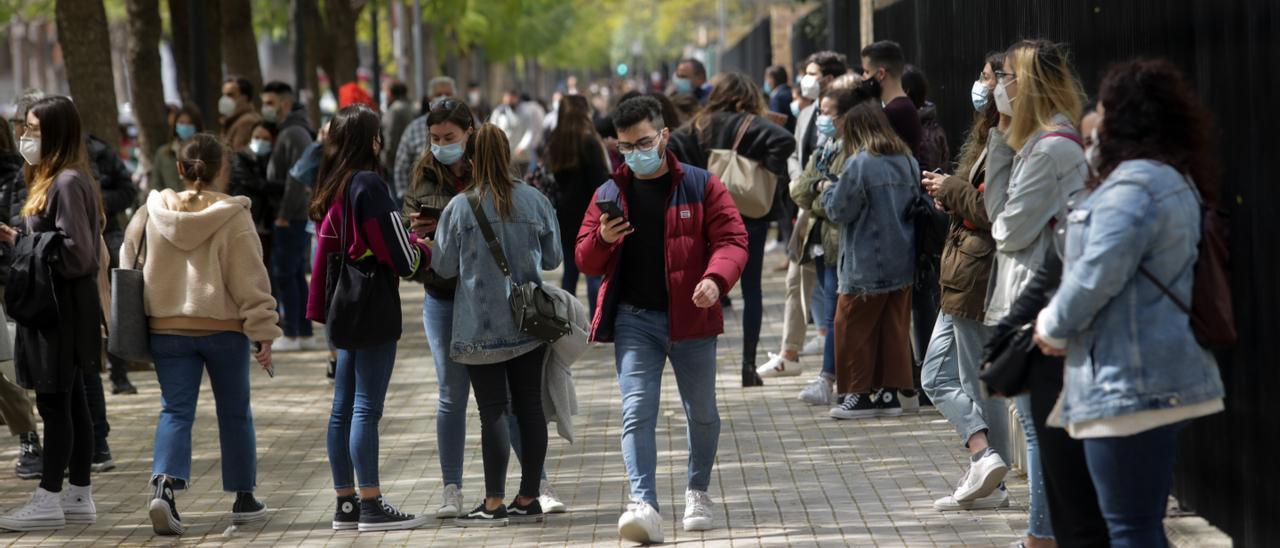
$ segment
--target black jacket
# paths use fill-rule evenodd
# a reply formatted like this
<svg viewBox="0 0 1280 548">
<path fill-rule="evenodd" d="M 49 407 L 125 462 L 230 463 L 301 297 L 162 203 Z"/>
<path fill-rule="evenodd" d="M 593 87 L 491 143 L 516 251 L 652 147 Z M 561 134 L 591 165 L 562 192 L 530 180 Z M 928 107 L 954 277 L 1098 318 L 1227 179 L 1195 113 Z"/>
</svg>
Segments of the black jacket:
<svg viewBox="0 0 1280 548">
<path fill-rule="evenodd" d="M 15 153 L 0 154 L 0 221 L 11 226 L 23 226 L 23 221 L 20 214 L 21 209 L 26 197 L 26 188 L 23 177 L 23 168 L 25 163 L 21 156 Z M 9 274 L 12 250 L 4 246 L 0 246 L 0 286 L 5 284 Z"/>
<path fill-rule="evenodd" d="M 96 273 L 69 279 L 61 276 L 53 266 L 60 258 L 62 233 L 47 231 L 24 236 L 18 247 L 21 252 L 15 265 L 6 296 L 6 307 L 17 324 L 16 344 L 14 353 L 17 381 L 22 387 L 42 393 L 63 392 L 71 389 L 78 374 L 97 374 L 101 364 L 103 319 Z"/>
<path fill-rule="evenodd" d="M 706 170 L 710 151 L 714 149 L 728 149 L 732 147 L 739 127 L 747 113 L 722 112 L 711 115 L 710 122 L 703 131 L 696 131 L 690 123 L 671 133 L 669 147 L 680 161 Z M 778 184 L 784 188 L 789 182 L 787 163 L 797 144 L 793 135 L 780 126 L 762 116 L 756 116 L 751 122 L 737 149 L 742 156 L 758 162 L 768 171 L 778 176 Z M 774 208 L 778 207 L 775 199 Z M 772 212 L 766 218 L 772 217 Z"/>
<path fill-rule="evenodd" d="M 258 157 L 250 152 L 241 150 L 232 154 L 231 175 L 227 193 L 233 196 L 245 196 L 251 199 L 251 215 L 259 234 L 271 234 L 276 216 L 276 212 L 284 192 L 284 184 L 268 180 L 266 174 L 270 157 Z"/>
<path fill-rule="evenodd" d="M 610 178 L 610 171 L 604 147 L 601 143 L 593 139 L 588 139 L 577 153 L 579 160 L 578 165 L 573 168 L 553 172 L 559 190 L 555 205 L 562 243 L 567 258 L 571 258 L 576 245 L 576 238 L 586 212 L 594 198 L 596 189 Z"/>
<path fill-rule="evenodd" d="M 121 214 L 135 205 L 138 197 L 138 190 L 122 160 L 118 156 L 114 148 L 96 137 L 89 135 L 86 139 L 87 152 L 93 177 L 99 183 L 106 217 L 103 234 L 123 233 L 123 225 L 120 221 Z M 111 249 L 113 257 L 119 249 Z"/>
</svg>

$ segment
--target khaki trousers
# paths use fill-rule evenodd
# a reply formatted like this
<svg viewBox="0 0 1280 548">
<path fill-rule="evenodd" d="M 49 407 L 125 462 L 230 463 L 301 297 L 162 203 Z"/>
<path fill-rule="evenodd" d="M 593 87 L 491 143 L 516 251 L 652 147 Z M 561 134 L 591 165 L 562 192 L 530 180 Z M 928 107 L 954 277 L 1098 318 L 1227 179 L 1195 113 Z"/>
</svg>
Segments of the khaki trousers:
<svg viewBox="0 0 1280 548">
<path fill-rule="evenodd" d="M 912 389 L 913 385 L 910 328 L 912 291 L 911 286 L 891 292 L 873 295 L 839 294 L 834 325 L 837 394 L 867 394 L 878 388 Z"/>
</svg>

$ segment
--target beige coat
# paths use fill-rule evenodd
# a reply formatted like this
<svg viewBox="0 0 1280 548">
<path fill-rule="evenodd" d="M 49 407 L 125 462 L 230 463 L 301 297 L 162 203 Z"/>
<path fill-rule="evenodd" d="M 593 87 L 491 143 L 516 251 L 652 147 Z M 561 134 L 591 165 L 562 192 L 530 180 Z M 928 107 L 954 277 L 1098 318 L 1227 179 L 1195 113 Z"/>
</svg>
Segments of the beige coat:
<svg viewBox="0 0 1280 548">
<path fill-rule="evenodd" d="M 152 331 L 243 331 L 252 341 L 270 341 L 282 335 L 266 269 L 263 263 L 261 244 L 250 213 L 250 199 L 206 191 L 201 193 L 164 191 L 149 194 L 145 208 L 140 209 L 128 226 L 120 253 L 121 268 L 134 268 L 145 226 L 146 245 L 141 257 L 145 286 L 145 305 Z"/>
</svg>

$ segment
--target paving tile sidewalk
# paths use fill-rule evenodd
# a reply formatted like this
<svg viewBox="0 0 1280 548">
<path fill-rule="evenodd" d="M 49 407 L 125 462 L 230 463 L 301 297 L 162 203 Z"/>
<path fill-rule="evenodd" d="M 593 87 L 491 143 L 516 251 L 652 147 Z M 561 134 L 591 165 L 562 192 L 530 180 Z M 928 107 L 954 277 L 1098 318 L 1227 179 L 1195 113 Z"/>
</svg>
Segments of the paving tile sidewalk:
<svg viewBox="0 0 1280 548">
<path fill-rule="evenodd" d="M 202 389 L 194 438 L 193 485 L 177 499 L 189 531 L 179 539 L 154 536 L 146 514 L 152 442 L 159 404 L 159 388 L 152 373 L 134 373 L 138 396 L 106 396 L 112 428 L 110 440 L 118 469 L 93 477 L 99 523 L 43 533 L 0 533 L 2 545 L 378 545 L 399 546 L 620 545 L 615 523 L 627 500 L 627 485 L 619 446 L 620 410 L 611 346 L 594 347 L 574 369 L 580 403 L 575 446 L 551 434 L 546 470 L 571 512 L 549 517 L 546 523 L 479 531 L 438 523 L 410 532 L 362 534 L 330 530 L 334 501 L 325 447 L 325 434 L 332 394 L 322 353 L 279 354 L 275 379 L 256 369 L 252 372 L 254 418 L 257 427 L 259 495 L 271 508 L 267 522 L 228 532 L 233 496 L 222 492 L 215 409 L 207 378 Z M 807 406 L 794 397 L 819 364 L 816 358 L 806 358 L 803 376 L 769 381 L 764 388 L 739 388 L 740 330 L 736 320 L 742 302 L 736 291 L 726 334 L 719 346 L 718 396 L 723 425 L 718 459 L 710 492 L 718 503 L 717 529 L 692 535 L 680 529 L 686 461 L 685 424 L 672 374 L 666 371 L 658 429 L 658 482 L 668 542 L 682 545 L 961 546 L 1008 545 L 1025 527 L 1025 481 L 1011 479 L 1012 506 L 1008 510 L 945 514 L 932 510 L 932 500 L 950 493 L 966 459 L 949 424 L 935 411 L 893 419 L 841 422 L 826 418 L 826 409 Z M 421 287 L 404 285 L 404 337 L 382 420 L 381 483 L 389 501 L 408 512 L 432 512 L 442 497 L 435 435 L 436 381 L 421 325 Z M 759 357 L 777 348 L 781 320 L 782 274 L 766 273 L 765 329 Z M 23 503 L 37 483 L 15 479 L 8 467 L 16 455 L 16 444 L 0 448 L 0 512 Z M 478 503 L 483 483 L 478 421 L 470 410 L 464 492 L 468 504 Z M 513 457 L 508 486 L 518 484 L 518 465 Z"/>
</svg>

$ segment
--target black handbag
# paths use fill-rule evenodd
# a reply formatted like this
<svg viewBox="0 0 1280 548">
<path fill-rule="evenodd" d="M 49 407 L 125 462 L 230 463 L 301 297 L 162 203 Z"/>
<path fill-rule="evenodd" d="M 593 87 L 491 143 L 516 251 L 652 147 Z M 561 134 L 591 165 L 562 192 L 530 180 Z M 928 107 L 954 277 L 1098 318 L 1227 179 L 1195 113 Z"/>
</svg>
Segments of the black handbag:
<svg viewBox="0 0 1280 548">
<path fill-rule="evenodd" d="M 147 363 L 152 361 L 149 346 L 150 328 L 145 309 L 145 281 L 142 269 L 146 255 L 146 223 L 145 221 L 132 269 L 121 268 L 111 269 L 111 291 L 110 324 L 108 334 L 108 353 L 126 361 Z"/>
<path fill-rule="evenodd" d="M 510 287 L 509 303 L 515 324 L 520 331 L 547 343 L 552 343 L 570 332 L 572 328 L 567 304 L 554 298 L 535 282 L 516 283 L 512 280 L 506 258 L 501 246 L 484 212 L 477 194 L 471 191 L 467 196 L 475 217 L 489 249 L 499 268 L 505 276 Z"/>
<path fill-rule="evenodd" d="M 61 233 L 54 232 L 20 235 L 15 245 L 9 280 L 4 295 L 6 312 L 17 324 L 34 329 L 47 329 L 58 325 L 60 317 L 53 267 L 60 259 L 63 237 Z"/>
<path fill-rule="evenodd" d="M 326 293 L 327 297 L 326 328 L 330 340 L 335 347 L 347 350 L 375 347 L 399 340 L 402 332 L 400 295 L 398 289 L 398 277 L 392 269 L 374 259 L 351 261 L 348 256 L 347 230 L 351 204 L 348 190 L 344 202 L 340 233 L 340 251 L 326 255 Z"/>
<path fill-rule="evenodd" d="M 988 351 L 982 362 L 982 369 L 979 375 L 986 393 L 996 396 L 1012 397 L 1026 392 L 1029 372 L 1033 357 L 1040 352 L 1034 341 L 1034 323 L 1029 323 L 998 334 L 987 347 Z"/>
</svg>

